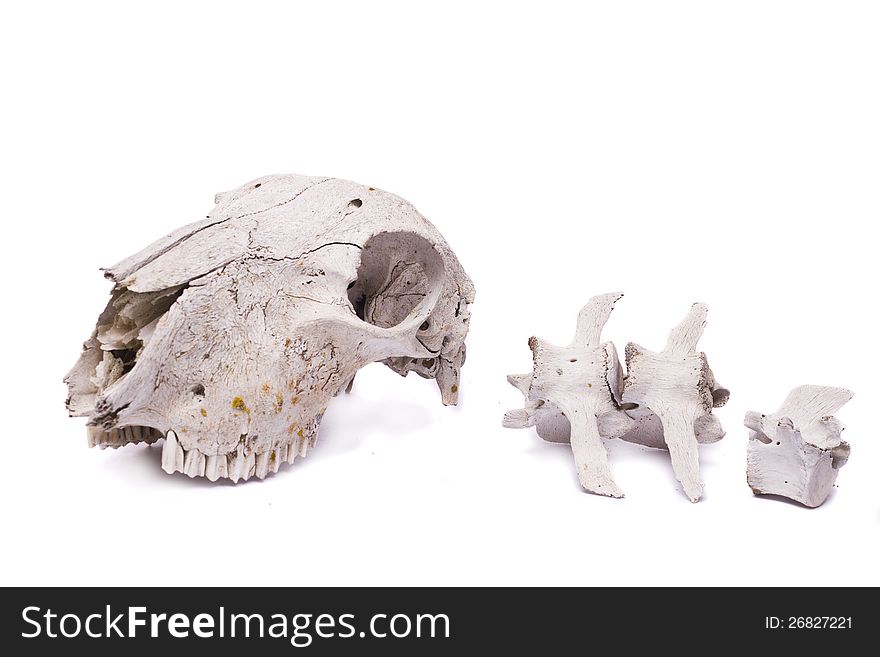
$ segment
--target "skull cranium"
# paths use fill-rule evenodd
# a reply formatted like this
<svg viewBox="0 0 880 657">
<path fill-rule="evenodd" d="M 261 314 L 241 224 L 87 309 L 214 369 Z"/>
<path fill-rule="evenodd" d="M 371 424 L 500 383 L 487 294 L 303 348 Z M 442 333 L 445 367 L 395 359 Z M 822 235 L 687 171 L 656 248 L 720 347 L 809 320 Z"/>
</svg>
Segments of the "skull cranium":
<svg viewBox="0 0 880 657">
<path fill-rule="evenodd" d="M 237 480 L 264 476 L 314 446 L 318 426 L 330 398 L 349 386 L 358 368 L 380 360 L 402 375 L 412 371 L 437 381 L 444 404 L 456 404 L 474 287 L 440 233 L 405 200 L 383 191 L 344 180 L 288 175 L 262 177 L 215 198 L 216 207 L 205 220 L 183 227 L 104 272 L 116 284 L 110 300 L 80 358 L 66 378 L 70 415 L 88 417 L 89 444 L 112 447 L 135 442 L 154 442 L 164 435 L 163 467 L 166 471 Z"/>
</svg>

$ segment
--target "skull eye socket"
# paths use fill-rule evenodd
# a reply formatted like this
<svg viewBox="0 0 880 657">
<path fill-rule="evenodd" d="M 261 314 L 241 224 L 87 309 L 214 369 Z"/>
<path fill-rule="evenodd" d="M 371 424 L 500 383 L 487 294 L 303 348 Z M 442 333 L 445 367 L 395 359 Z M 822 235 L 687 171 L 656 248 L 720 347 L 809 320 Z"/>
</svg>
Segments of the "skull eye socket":
<svg viewBox="0 0 880 657">
<path fill-rule="evenodd" d="M 366 322 L 384 328 L 390 328 L 412 319 L 416 313 L 427 305 L 432 308 L 438 299 L 444 284 L 444 260 L 432 243 L 420 235 L 404 232 L 389 232 L 379 234 L 369 239 L 363 247 L 356 280 L 349 287 L 347 295 L 356 315 Z M 418 329 L 423 332 L 429 328 L 430 322 L 425 320 Z"/>
</svg>

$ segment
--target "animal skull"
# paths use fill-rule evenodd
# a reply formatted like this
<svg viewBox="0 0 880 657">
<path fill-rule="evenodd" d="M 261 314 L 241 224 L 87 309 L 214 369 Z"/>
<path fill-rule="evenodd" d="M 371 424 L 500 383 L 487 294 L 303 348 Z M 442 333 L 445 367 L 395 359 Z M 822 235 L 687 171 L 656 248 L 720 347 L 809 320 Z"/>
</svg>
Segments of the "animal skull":
<svg viewBox="0 0 880 657">
<path fill-rule="evenodd" d="M 410 371 L 437 381 L 444 404 L 456 404 L 474 287 L 441 234 L 405 200 L 389 193 L 343 180 L 290 175 L 262 177 L 215 198 L 216 208 L 203 220 L 183 227 L 104 272 L 116 285 L 79 360 L 65 379 L 70 391 L 67 405 L 71 415 L 88 417 L 89 446 L 111 447 L 166 438 L 161 462 L 166 472 L 238 480 L 265 476 L 314 446 L 319 423 L 331 397 L 350 387 L 358 368 L 379 360 L 404 376 Z"/>
</svg>

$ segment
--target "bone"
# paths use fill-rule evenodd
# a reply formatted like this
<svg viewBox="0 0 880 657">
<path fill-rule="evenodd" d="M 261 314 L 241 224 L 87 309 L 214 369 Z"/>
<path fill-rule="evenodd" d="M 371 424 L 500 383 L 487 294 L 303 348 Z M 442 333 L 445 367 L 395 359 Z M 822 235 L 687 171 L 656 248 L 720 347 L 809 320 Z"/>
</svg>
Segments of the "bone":
<svg viewBox="0 0 880 657">
<path fill-rule="evenodd" d="M 533 374 L 508 375 L 508 382 L 525 395 L 525 407 L 505 413 L 502 425 L 511 428 L 536 427 L 538 435 L 549 442 L 571 442 L 582 485 L 589 491 L 616 497 L 622 496 L 622 491 L 612 480 L 602 439 L 618 438 L 630 442 L 669 450 L 674 471 L 688 498 L 695 502 L 701 498 L 703 486 L 699 472 L 698 444 L 716 442 L 724 436 L 723 427 L 710 410 L 727 402 L 729 391 L 717 384 L 704 353 L 697 351 L 697 345 L 706 323 L 707 309 L 704 304 L 694 304 L 684 320 L 672 330 L 663 351 L 655 354 L 631 342 L 626 348 L 627 374 L 625 380 L 612 343 L 600 344 L 602 330 L 620 294 L 609 294 L 593 298 L 580 312 L 574 342 L 564 351 L 534 337 L 530 342 L 534 354 Z M 585 377 L 576 363 L 606 363 L 603 370 Z"/>
<path fill-rule="evenodd" d="M 835 484 L 839 469 L 848 461 L 850 446 L 840 438 L 844 425 L 832 415 L 852 398 L 853 393 L 847 389 L 810 385 L 804 385 L 793 389 L 777 412 L 767 415 L 751 411 L 746 413 L 744 425 L 751 430 L 747 455 L 747 480 L 755 495 L 777 495 L 791 499 L 811 508 L 819 506 L 825 502 Z"/>
<path fill-rule="evenodd" d="M 593 297 L 579 313 L 574 340 L 566 347 L 559 347 L 538 338 L 531 338 L 528 343 L 533 353 L 533 374 L 509 375 L 508 382 L 525 395 L 525 407 L 508 412 L 504 417 L 503 426 L 513 428 L 538 427 L 539 436 L 552 435 L 556 442 L 569 441 L 573 453 L 578 477 L 583 489 L 596 494 L 618 498 L 623 497 L 623 492 L 612 477 L 602 439 L 618 437 L 632 428 L 635 423 L 619 408 L 619 400 L 622 372 L 615 348 L 611 342 L 601 343 L 601 332 L 616 302 L 623 296 L 619 292 Z M 563 414 L 568 425 L 568 431 L 557 419 Z"/>
<path fill-rule="evenodd" d="M 707 308 L 705 304 L 695 303 L 682 322 L 671 331 L 665 348 L 660 352 L 652 352 L 634 343 L 629 343 L 625 350 L 627 371 L 622 398 L 628 413 L 638 420 L 638 424 L 623 440 L 658 447 L 661 439 L 670 453 L 674 473 L 691 502 L 696 502 L 702 497 L 703 483 L 700 477 L 698 443 L 713 442 L 723 437 L 724 433 L 718 420 L 711 417 L 712 407 L 727 402 L 730 393 L 716 384 L 705 354 L 696 350 L 706 324 Z"/>
<path fill-rule="evenodd" d="M 163 470 L 239 482 L 277 472 L 282 461 L 291 462 L 314 447 L 320 420 L 333 394 L 350 389 L 357 370 L 378 360 L 404 376 L 411 371 L 436 381 L 443 404 L 457 403 L 474 287 L 455 255 L 438 230 L 409 203 L 390 193 L 344 180 L 293 175 L 264 176 L 216 197 L 216 206 L 206 218 L 175 231 L 104 272 L 115 285 L 79 360 L 66 376 L 69 414 L 87 418 L 89 446 L 108 447 L 154 442 L 172 428 L 163 450 Z"/>
</svg>

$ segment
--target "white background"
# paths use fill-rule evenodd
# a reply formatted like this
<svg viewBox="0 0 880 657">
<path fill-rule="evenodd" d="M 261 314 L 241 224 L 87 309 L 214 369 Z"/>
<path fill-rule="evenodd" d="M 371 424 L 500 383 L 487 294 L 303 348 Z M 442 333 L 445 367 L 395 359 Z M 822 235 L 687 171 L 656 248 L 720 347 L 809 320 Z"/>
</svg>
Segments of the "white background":
<svg viewBox="0 0 880 657">
<path fill-rule="evenodd" d="M 3 412 L 1 583 L 6 584 L 402 584 L 407 585 L 880 584 L 877 562 L 880 519 L 880 451 L 876 409 L 877 222 L 880 217 L 880 15 L 874 2 L 414 3 L 246 3 L 17 3 L 4 5 L 0 22 L 2 74 Z M 411 201 L 442 231 L 478 287 L 459 408 L 443 408 L 434 383 L 372 365 L 359 375 L 352 395 L 332 401 L 314 452 L 269 479 L 236 486 L 166 475 L 160 469 L 161 446 L 89 451 L 83 421 L 66 418 L 63 379 L 105 303 L 110 287 L 98 271 L 212 209 L 213 195 L 261 175 L 291 172 L 347 178 L 395 192 Z M 609 443 L 612 470 L 628 497 L 616 501 L 580 491 L 568 446 L 543 443 L 532 430 L 503 430 L 500 417 L 522 401 L 504 375 L 530 369 L 529 335 L 568 343 L 579 307 L 593 294 L 625 290 L 605 332 L 621 349 L 629 339 L 657 349 L 694 300 L 711 306 L 703 346 L 718 377 L 734 394 L 719 414 L 729 436 L 701 451 L 705 498 L 694 506 L 681 494 L 666 453 Z M 774 411 L 792 386 L 804 383 L 849 386 L 857 395 L 840 413 L 853 454 L 827 504 L 816 510 L 753 496 L 745 482 L 745 410 Z"/>
</svg>

